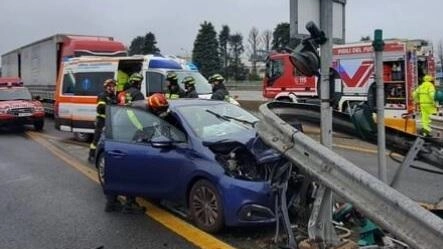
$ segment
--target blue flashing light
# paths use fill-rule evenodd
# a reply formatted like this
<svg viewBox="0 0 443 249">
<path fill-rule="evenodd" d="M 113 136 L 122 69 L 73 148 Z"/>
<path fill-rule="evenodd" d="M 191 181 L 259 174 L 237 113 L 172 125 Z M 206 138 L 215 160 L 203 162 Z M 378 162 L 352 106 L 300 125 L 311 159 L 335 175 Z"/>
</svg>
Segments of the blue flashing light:
<svg viewBox="0 0 443 249">
<path fill-rule="evenodd" d="M 187 63 L 187 66 L 189 70 L 198 71 L 198 69 L 196 65 L 192 63 Z"/>
<path fill-rule="evenodd" d="M 182 69 L 181 65 L 178 63 L 172 60 L 161 60 L 151 59 L 149 63 L 149 68 L 155 68 L 172 69 Z"/>
</svg>

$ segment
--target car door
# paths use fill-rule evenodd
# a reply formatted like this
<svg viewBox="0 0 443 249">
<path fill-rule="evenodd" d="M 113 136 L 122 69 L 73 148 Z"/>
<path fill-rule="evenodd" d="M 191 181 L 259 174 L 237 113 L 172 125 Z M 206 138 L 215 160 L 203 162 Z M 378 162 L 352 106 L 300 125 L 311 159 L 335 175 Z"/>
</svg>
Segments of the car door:
<svg viewBox="0 0 443 249">
<path fill-rule="evenodd" d="M 144 110 L 130 107 L 118 106 L 112 106 L 108 115 L 110 119 L 106 128 L 105 157 L 106 164 L 105 171 L 105 181 L 108 189 L 118 193 L 131 194 L 156 198 L 166 198 L 169 196 L 174 195 L 181 180 L 180 176 L 184 167 L 192 167 L 193 163 L 188 156 L 188 147 L 184 133 L 158 117 Z"/>
</svg>

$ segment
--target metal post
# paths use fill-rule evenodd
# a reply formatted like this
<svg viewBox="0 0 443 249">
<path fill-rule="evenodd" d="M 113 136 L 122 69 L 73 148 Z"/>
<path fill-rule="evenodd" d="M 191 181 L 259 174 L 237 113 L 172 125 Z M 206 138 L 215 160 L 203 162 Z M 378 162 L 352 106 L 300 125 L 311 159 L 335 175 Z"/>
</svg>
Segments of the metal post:
<svg viewBox="0 0 443 249">
<path fill-rule="evenodd" d="M 378 174 L 380 180 L 387 183 L 387 173 L 386 158 L 385 154 L 386 150 L 385 131 L 384 114 L 384 84 L 382 75 L 383 73 L 383 55 L 384 43 L 382 37 L 382 30 L 378 29 L 374 33 L 374 38 L 373 45 L 375 53 L 375 72 L 376 90 L 377 112 L 377 131 L 378 153 L 378 163 L 379 167 Z"/>
<path fill-rule="evenodd" d="M 332 148 L 332 109 L 329 100 L 329 71 L 332 64 L 332 48 L 333 34 L 332 30 L 333 12 L 333 0 L 320 0 L 320 29 L 324 31 L 326 36 L 329 40 L 320 47 L 321 61 L 321 80 L 320 84 L 321 112 L 321 143 L 328 148 Z M 325 248 L 331 245 L 337 245 L 339 240 L 332 224 L 332 191 L 328 188 L 321 187 L 317 194 L 316 198 L 317 208 L 314 208 L 309 221 L 308 228 L 309 237 L 319 242 L 320 248 Z"/>
</svg>

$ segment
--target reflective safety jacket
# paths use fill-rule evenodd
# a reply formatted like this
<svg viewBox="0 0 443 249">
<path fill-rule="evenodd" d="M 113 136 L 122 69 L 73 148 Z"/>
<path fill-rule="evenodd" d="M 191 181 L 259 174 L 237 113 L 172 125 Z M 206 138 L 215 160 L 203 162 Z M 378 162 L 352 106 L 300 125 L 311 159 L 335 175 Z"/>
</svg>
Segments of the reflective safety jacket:
<svg viewBox="0 0 443 249">
<path fill-rule="evenodd" d="M 117 75 L 117 80 L 116 91 L 119 92 L 126 90 L 124 89 L 127 83 L 128 85 L 129 76 L 124 71 L 120 70 L 118 70 Z"/>
<path fill-rule="evenodd" d="M 176 90 L 178 91 L 170 91 L 166 93 L 165 92 L 165 97 L 168 99 L 176 99 L 185 97 L 186 93 L 181 89 Z"/>
<path fill-rule="evenodd" d="M 105 115 L 106 109 L 106 105 L 112 105 L 117 104 L 117 100 L 115 94 L 111 94 L 104 92 L 98 95 L 96 111 L 97 113 L 97 118 L 101 118 L 105 119 L 106 117 L 106 113 Z"/>
<path fill-rule="evenodd" d="M 435 106 L 435 87 L 432 82 L 426 81 L 419 86 L 414 90 L 413 95 L 414 100 L 422 106 L 424 105 L 431 106 Z"/>
</svg>

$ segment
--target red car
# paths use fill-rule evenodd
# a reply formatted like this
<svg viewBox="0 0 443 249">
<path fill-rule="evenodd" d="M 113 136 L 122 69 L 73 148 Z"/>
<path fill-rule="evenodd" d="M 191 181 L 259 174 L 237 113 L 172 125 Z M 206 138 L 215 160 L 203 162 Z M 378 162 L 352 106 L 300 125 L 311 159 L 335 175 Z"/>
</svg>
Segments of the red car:
<svg viewBox="0 0 443 249">
<path fill-rule="evenodd" d="M 44 125 L 44 119 L 45 115 L 43 105 L 37 100 L 32 98 L 29 91 L 23 84 L 19 78 L 0 78 L 0 126 L 13 126 L 29 124 L 33 125 L 35 129 L 39 131 L 43 129 Z"/>
</svg>

